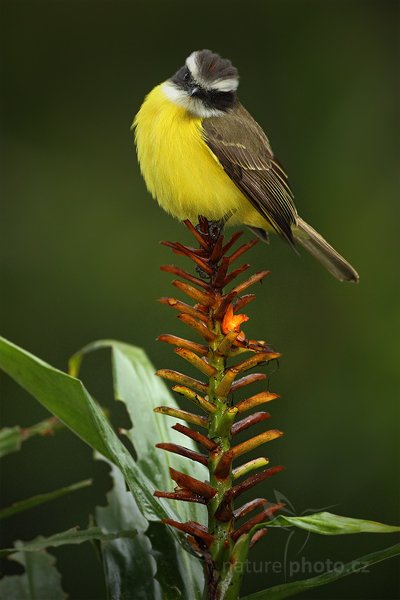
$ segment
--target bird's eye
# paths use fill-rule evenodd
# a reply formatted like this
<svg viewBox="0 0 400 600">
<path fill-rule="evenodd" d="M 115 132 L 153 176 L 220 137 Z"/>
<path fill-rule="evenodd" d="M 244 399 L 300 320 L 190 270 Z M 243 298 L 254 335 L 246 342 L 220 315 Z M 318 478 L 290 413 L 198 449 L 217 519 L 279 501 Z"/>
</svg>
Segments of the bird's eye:
<svg viewBox="0 0 400 600">
<path fill-rule="evenodd" d="M 186 70 L 183 76 L 184 81 L 187 82 L 190 80 L 190 74 L 189 70 Z"/>
</svg>

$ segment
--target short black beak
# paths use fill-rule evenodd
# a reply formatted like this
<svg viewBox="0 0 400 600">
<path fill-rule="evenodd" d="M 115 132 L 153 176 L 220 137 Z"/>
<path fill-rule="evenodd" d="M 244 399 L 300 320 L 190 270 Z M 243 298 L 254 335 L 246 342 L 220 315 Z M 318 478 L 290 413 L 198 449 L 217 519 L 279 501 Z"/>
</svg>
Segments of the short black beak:
<svg viewBox="0 0 400 600">
<path fill-rule="evenodd" d="M 189 93 L 190 97 L 196 97 L 201 95 L 201 88 L 197 86 L 196 86 L 192 88 Z"/>
</svg>

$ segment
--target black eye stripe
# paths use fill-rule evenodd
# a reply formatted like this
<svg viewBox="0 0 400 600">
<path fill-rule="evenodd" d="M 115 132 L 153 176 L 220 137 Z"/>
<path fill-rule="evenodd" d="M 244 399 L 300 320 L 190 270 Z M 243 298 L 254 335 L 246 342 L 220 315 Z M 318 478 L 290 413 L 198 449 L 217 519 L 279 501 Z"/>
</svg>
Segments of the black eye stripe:
<svg viewBox="0 0 400 600">
<path fill-rule="evenodd" d="M 197 94 L 197 96 L 207 107 L 212 108 L 223 111 L 225 111 L 232 107 L 236 99 L 236 95 L 235 92 L 224 92 L 217 90 L 205 90 L 200 87 L 200 93 Z"/>
<path fill-rule="evenodd" d="M 207 94 L 207 102 L 209 106 L 215 108 L 219 110 L 225 111 L 232 107 L 235 102 L 236 98 L 235 92 L 225 92 L 210 90 Z"/>
<path fill-rule="evenodd" d="M 212 89 L 207 92 L 207 93 L 210 98 L 210 99 L 227 98 L 231 97 L 231 96 L 233 92 L 229 91 L 228 92 Z"/>
</svg>

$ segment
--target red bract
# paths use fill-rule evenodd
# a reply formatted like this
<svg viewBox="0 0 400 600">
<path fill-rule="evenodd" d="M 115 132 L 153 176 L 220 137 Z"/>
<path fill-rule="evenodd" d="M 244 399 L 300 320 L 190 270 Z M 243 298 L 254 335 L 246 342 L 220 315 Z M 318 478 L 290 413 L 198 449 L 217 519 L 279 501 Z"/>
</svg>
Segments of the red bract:
<svg viewBox="0 0 400 600">
<path fill-rule="evenodd" d="M 235 500 L 243 493 L 282 470 L 282 466 L 263 467 L 269 463 L 269 458 L 260 457 L 238 465 L 234 463 L 239 457 L 281 436 L 282 432 L 276 429 L 270 429 L 241 442 L 233 443 L 236 435 L 269 418 L 269 412 L 257 412 L 243 418 L 242 413 L 279 397 L 266 390 L 246 398 L 238 398 L 238 392 L 252 383 L 267 379 L 264 373 L 247 372 L 280 356 L 263 341 L 247 339 L 240 326 L 248 320 L 247 314 L 234 314 L 255 298 L 254 294 L 242 294 L 251 286 L 261 281 L 270 273 L 265 271 L 256 273 L 226 292 L 225 288 L 249 267 L 247 263 L 230 271 L 231 264 L 256 244 L 256 240 L 246 243 L 227 255 L 241 234 L 236 232 L 225 244 L 222 226 L 199 217 L 199 225 L 195 227 L 189 222 L 184 223 L 194 237 L 198 247 L 186 246 L 177 242 L 162 242 L 175 253 L 187 257 L 195 263 L 196 276 L 174 265 L 160 267 L 180 278 L 171 283 L 192 300 L 189 304 L 172 297 L 163 297 L 161 302 L 179 312 L 178 318 L 194 332 L 201 342 L 188 340 L 169 334 L 160 335 L 159 340 L 176 346 L 175 352 L 200 372 L 199 379 L 168 369 L 160 369 L 156 374 L 174 383 L 173 389 L 203 411 L 203 415 L 161 406 L 155 411 L 184 420 L 189 426 L 177 424 L 172 427 L 199 444 L 199 452 L 169 442 L 160 442 L 156 447 L 208 466 L 209 480 L 205 482 L 170 468 L 170 474 L 176 485 L 174 491 L 157 491 L 156 496 L 206 505 L 208 513 L 208 527 L 192 521 L 184 523 L 166 519 L 167 524 L 185 533 L 188 541 L 196 555 L 203 560 L 206 577 L 207 597 L 212 600 L 220 598 L 227 581 L 238 591 L 242 575 L 236 564 L 245 560 L 250 547 L 263 537 L 262 523 L 272 517 L 282 506 L 259 498 L 240 507 L 234 507 Z M 242 519 L 250 512 L 260 508 L 255 516 L 243 523 Z M 237 360 L 243 353 L 250 353 L 250 357 Z M 193 426 L 201 427 L 202 432 L 195 430 Z"/>
</svg>

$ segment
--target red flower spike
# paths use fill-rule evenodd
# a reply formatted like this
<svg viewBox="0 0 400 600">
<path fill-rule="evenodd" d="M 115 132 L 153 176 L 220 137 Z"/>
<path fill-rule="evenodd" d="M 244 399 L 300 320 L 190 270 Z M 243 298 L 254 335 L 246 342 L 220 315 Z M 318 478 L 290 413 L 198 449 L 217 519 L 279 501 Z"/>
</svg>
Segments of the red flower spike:
<svg viewBox="0 0 400 600">
<path fill-rule="evenodd" d="M 156 491 L 155 496 L 207 505 L 208 528 L 193 521 L 182 523 L 168 519 L 164 522 L 185 534 L 194 554 L 203 561 L 206 583 L 206 597 L 212 600 L 222 597 L 223 590 L 240 576 L 226 571 L 231 581 L 224 581 L 223 566 L 239 560 L 234 546 L 241 536 L 249 533 L 254 526 L 261 523 L 263 528 L 253 535 L 250 542 L 251 547 L 268 531 L 263 522 L 283 505 L 270 506 L 262 497 L 251 501 L 236 509 L 234 503 L 239 496 L 283 469 L 279 466 L 265 468 L 269 461 L 266 457 L 254 458 L 234 468 L 232 462 L 238 457 L 282 435 L 278 429 L 267 430 L 233 446 L 233 437 L 266 420 L 271 415 L 261 410 L 234 422 L 237 415 L 270 401 L 279 396 L 264 391 L 244 399 L 236 397 L 246 385 L 267 379 L 264 373 L 243 374 L 247 371 L 281 356 L 263 341 L 247 339 L 240 327 L 248 320 L 248 316 L 239 312 L 255 298 L 255 294 L 243 293 L 251 286 L 263 280 L 270 272 L 261 270 L 229 289 L 229 285 L 251 266 L 247 263 L 232 270 L 232 264 L 253 247 L 258 240 L 250 241 L 231 251 L 242 233 L 237 231 L 224 245 L 222 222 L 214 223 L 200 216 L 196 227 L 188 221 L 183 222 L 199 247 L 195 248 L 175 242 L 162 242 L 165 246 L 194 263 L 197 274 L 193 275 L 174 265 L 166 265 L 160 269 L 176 276 L 172 284 L 192 300 L 188 303 L 169 297 L 161 298 L 161 302 L 177 310 L 179 319 L 203 338 L 201 344 L 169 334 L 162 334 L 158 339 L 176 347 L 175 352 L 203 374 L 204 381 L 167 369 L 160 369 L 157 374 L 174 383 L 172 389 L 205 411 L 206 417 L 167 406 L 156 408 L 156 412 L 184 420 L 188 425 L 177 423 L 172 428 L 200 445 L 201 452 L 168 441 L 157 444 L 158 448 L 183 456 L 208 467 L 210 480 L 203 481 L 171 468 L 170 475 L 177 485 L 173 491 Z M 235 522 L 257 509 L 262 510 L 239 528 Z M 231 359 L 246 352 L 252 353 L 250 357 L 234 365 L 230 364 Z M 193 426 L 202 426 L 203 432 L 196 431 Z M 243 481 L 235 482 L 242 477 L 246 477 Z M 256 474 L 247 475 L 257 469 Z"/>
</svg>

